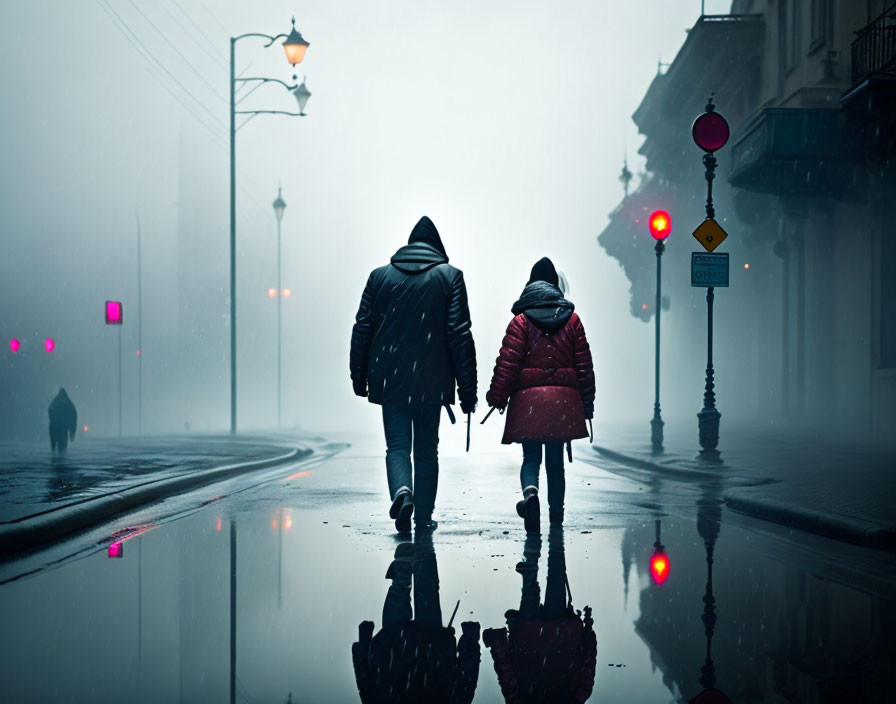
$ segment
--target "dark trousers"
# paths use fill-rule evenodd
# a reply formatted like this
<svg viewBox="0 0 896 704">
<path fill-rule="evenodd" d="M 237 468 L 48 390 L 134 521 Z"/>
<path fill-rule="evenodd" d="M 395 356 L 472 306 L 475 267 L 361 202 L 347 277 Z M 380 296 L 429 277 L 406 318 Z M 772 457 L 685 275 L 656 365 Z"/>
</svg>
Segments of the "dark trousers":
<svg viewBox="0 0 896 704">
<path fill-rule="evenodd" d="M 553 442 L 543 443 L 536 441 L 522 441 L 523 461 L 521 469 L 521 487 L 524 491 L 529 485 L 538 488 L 540 468 L 542 460 L 542 448 L 544 448 L 544 456 L 548 487 L 548 504 L 551 512 L 558 513 L 563 510 L 565 493 L 564 460 L 563 461 L 564 443 L 560 442 Z"/>
<path fill-rule="evenodd" d="M 437 490 L 438 476 L 438 433 L 441 411 L 441 405 L 422 405 L 414 407 L 402 404 L 383 404 L 382 409 L 384 430 L 387 447 L 386 456 L 387 477 L 390 495 L 393 500 L 402 489 L 410 490 L 414 495 L 416 521 L 431 520 Z M 413 449 L 413 469 L 411 462 L 411 449 Z"/>
<path fill-rule="evenodd" d="M 540 606 L 540 588 L 538 582 L 538 562 L 541 555 L 542 540 L 539 534 L 528 534 L 525 542 L 523 563 L 528 567 L 522 571 L 522 589 L 519 613 L 522 618 L 532 619 L 536 618 L 559 619 L 566 615 L 568 602 L 566 584 L 567 580 L 563 531 L 562 527 L 552 527 L 549 532 L 548 547 L 548 564 L 544 603 Z"/>
<path fill-rule="evenodd" d="M 412 563 L 412 569 L 398 569 L 387 592 L 383 610 L 383 627 L 405 625 L 415 618 L 417 623 L 428 628 L 437 629 L 442 627 L 442 616 L 440 606 L 438 569 L 431 534 L 426 533 L 415 537 L 415 552 Z M 413 611 L 411 604 L 411 585 L 413 581 L 414 605 Z"/>
</svg>

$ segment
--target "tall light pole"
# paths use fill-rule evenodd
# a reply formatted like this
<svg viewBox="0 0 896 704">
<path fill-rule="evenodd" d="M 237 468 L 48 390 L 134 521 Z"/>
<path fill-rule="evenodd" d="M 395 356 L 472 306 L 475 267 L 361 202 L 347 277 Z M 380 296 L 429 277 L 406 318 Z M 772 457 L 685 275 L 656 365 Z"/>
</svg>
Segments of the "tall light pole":
<svg viewBox="0 0 896 704">
<path fill-rule="evenodd" d="M 281 337 L 281 310 L 283 294 L 281 275 L 281 223 L 286 206 L 285 202 L 282 198 L 282 190 L 278 185 L 278 196 L 272 205 L 274 209 L 277 222 L 277 427 L 281 428 L 281 358 L 282 354 Z"/>
<path fill-rule="evenodd" d="M 661 285 L 661 257 L 665 249 L 664 242 L 671 232 L 671 219 L 667 211 L 659 210 L 652 213 L 648 221 L 650 234 L 656 241 L 655 248 L 657 265 L 656 270 L 655 339 L 655 394 L 654 413 L 651 423 L 651 440 L 653 452 L 658 453 L 663 451 L 663 429 L 664 423 L 661 417 L 660 404 L 660 320 L 662 304 Z"/>
<path fill-rule="evenodd" d="M 262 77 L 237 78 L 235 74 L 235 46 L 239 40 L 250 37 L 259 37 L 267 40 L 265 48 L 269 47 L 280 38 L 284 38 L 283 47 L 288 61 L 293 67 L 302 61 L 309 44 L 295 28 L 295 21 L 293 17 L 291 33 L 287 34 L 270 35 L 259 33 L 247 33 L 230 39 L 230 304 L 230 327 L 231 397 L 230 430 L 232 434 L 236 433 L 237 423 L 237 368 L 236 345 L 236 171 L 235 138 L 237 130 L 236 119 L 237 114 L 248 115 L 241 127 L 258 114 L 278 114 L 297 117 L 305 115 L 304 108 L 310 94 L 304 82 L 300 85 L 291 85 L 278 79 Z M 292 92 L 298 103 L 299 111 L 294 113 L 280 110 L 261 110 L 237 111 L 237 84 L 254 83 L 259 84 L 244 95 L 240 100 L 245 98 L 260 86 L 270 82 L 279 83 Z"/>
<path fill-rule="evenodd" d="M 138 435 L 142 434 L 142 387 L 143 383 L 142 364 L 142 274 L 141 247 L 141 227 L 139 213 L 135 207 L 135 213 L 137 228 L 137 277 L 138 321 L 137 325 L 138 341 L 137 345 L 138 379 Z"/>
</svg>

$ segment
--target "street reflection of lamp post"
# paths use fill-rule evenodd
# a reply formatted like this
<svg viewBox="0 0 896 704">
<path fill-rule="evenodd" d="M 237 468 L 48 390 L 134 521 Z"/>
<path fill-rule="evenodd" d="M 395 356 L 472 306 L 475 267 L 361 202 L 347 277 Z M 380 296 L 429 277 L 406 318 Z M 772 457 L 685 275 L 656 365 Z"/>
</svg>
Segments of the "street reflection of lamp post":
<svg viewBox="0 0 896 704">
<path fill-rule="evenodd" d="M 123 416 L 122 383 L 122 348 L 121 327 L 123 323 L 123 307 L 121 301 L 113 301 L 107 300 L 105 303 L 105 321 L 106 325 L 113 325 L 118 327 L 118 435 L 122 438 L 123 430 L 123 424 L 122 420 Z"/>
<path fill-rule="evenodd" d="M 663 429 L 664 423 L 661 417 L 660 404 L 660 324 L 662 303 L 661 284 L 661 257 L 665 249 L 665 239 L 671 234 L 671 219 L 668 213 L 662 210 L 658 210 L 651 214 L 648 222 L 650 233 L 656 242 L 655 247 L 657 265 L 656 270 L 655 337 L 655 394 L 654 413 L 651 423 L 651 440 L 653 452 L 658 453 L 663 451 Z"/>
<path fill-rule="evenodd" d="M 654 545 L 654 552 L 651 558 L 650 565 L 650 573 L 655 583 L 659 585 L 663 584 L 668 578 L 670 565 L 664 546 L 661 541 L 661 519 L 655 519 L 655 525 L 656 537 Z"/>
<path fill-rule="evenodd" d="M 237 538 L 235 517 L 232 517 L 230 523 L 230 704 L 236 704 L 236 625 L 237 571 Z"/>
<path fill-rule="evenodd" d="M 282 191 L 278 186 L 278 196 L 272 205 L 274 209 L 277 222 L 277 336 L 277 427 L 281 428 L 281 358 L 282 354 L 281 331 L 281 308 L 283 293 L 281 278 L 281 223 L 286 206 L 285 202 L 282 198 Z"/>
<path fill-rule="evenodd" d="M 230 329 L 231 394 L 230 432 L 236 433 L 237 424 L 236 309 L 236 163 L 235 140 L 237 130 L 236 115 L 246 115 L 247 117 L 240 127 L 259 114 L 277 114 L 291 116 L 305 116 L 304 108 L 310 95 L 303 81 L 302 85 L 290 85 L 278 79 L 263 77 L 238 78 L 235 74 L 235 49 L 237 41 L 250 37 L 256 37 L 268 40 L 264 47 L 269 47 L 280 38 L 284 38 L 283 47 L 288 62 L 294 67 L 302 61 L 309 44 L 295 28 L 294 17 L 290 34 L 269 35 L 258 33 L 248 33 L 230 38 L 230 256 Z M 257 110 L 237 111 L 236 84 L 257 83 L 256 87 L 250 90 L 240 100 L 246 97 L 259 87 L 270 82 L 279 83 L 292 93 L 297 100 L 299 112 L 292 112 L 277 110 Z"/>
</svg>

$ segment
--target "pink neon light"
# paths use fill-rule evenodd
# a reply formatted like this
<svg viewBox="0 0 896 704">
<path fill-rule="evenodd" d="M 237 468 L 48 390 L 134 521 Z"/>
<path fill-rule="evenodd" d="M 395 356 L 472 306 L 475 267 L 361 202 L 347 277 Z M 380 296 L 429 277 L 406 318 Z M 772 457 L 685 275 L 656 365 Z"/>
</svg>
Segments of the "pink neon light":
<svg viewBox="0 0 896 704">
<path fill-rule="evenodd" d="M 51 338 L 46 338 L 44 345 L 46 352 L 51 353 L 55 348 L 55 341 Z"/>
<path fill-rule="evenodd" d="M 123 321 L 123 314 L 122 303 L 118 301 L 105 301 L 105 320 L 106 324 L 113 324 L 120 325 Z"/>
<path fill-rule="evenodd" d="M 107 551 L 107 557 L 112 558 L 119 558 L 123 557 L 123 546 L 121 542 L 114 542 L 109 545 Z"/>
<path fill-rule="evenodd" d="M 21 346 L 21 344 L 19 340 L 15 338 L 12 338 L 9 343 L 10 350 L 14 353 L 18 352 Z"/>
</svg>

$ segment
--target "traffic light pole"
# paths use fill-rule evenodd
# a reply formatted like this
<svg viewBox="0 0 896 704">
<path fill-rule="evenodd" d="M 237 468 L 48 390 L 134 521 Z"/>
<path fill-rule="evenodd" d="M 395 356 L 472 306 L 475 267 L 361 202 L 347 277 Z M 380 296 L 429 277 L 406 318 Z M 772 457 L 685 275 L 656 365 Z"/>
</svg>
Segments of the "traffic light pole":
<svg viewBox="0 0 896 704">
<path fill-rule="evenodd" d="M 665 248 L 663 239 L 658 239 L 655 248 L 657 260 L 655 323 L 655 394 L 654 413 L 651 422 L 651 440 L 653 452 L 658 453 L 663 452 L 663 431 L 664 423 L 661 417 L 660 404 L 660 334 L 661 326 L 660 322 L 661 310 L 661 258 Z"/>
<path fill-rule="evenodd" d="M 118 409 L 118 434 L 121 438 L 123 434 L 123 425 L 122 418 L 123 418 L 122 387 L 122 325 L 118 325 Z"/>
<path fill-rule="evenodd" d="M 278 430 L 281 426 L 281 357 L 282 353 L 281 332 L 281 313 L 283 293 L 281 286 L 281 223 L 278 218 L 277 233 L 277 424 Z"/>
</svg>

